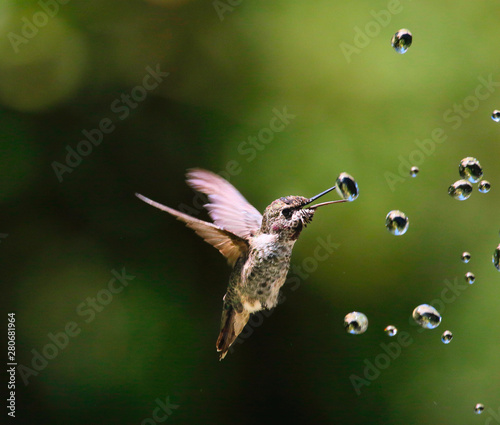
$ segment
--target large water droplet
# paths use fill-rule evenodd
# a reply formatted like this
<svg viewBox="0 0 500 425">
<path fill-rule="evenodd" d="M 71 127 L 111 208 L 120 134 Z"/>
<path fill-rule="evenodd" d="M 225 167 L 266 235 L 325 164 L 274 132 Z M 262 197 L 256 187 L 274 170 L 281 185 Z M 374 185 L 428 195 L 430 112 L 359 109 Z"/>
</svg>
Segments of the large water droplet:
<svg viewBox="0 0 500 425">
<path fill-rule="evenodd" d="M 491 117 L 495 122 L 500 122 L 500 111 L 498 110 L 494 110 Z"/>
<path fill-rule="evenodd" d="M 484 410 L 484 405 L 481 403 L 477 403 L 474 409 L 474 412 L 477 414 L 481 414 Z"/>
<path fill-rule="evenodd" d="M 410 31 L 406 29 L 401 29 L 392 37 L 391 42 L 392 46 L 396 52 L 400 54 L 404 54 L 412 44 L 412 35 Z"/>
<path fill-rule="evenodd" d="M 489 192 L 491 188 L 491 184 L 487 180 L 483 180 L 479 182 L 478 187 L 479 192 L 483 193 L 487 193 Z"/>
<path fill-rule="evenodd" d="M 463 262 L 465 263 L 469 263 L 470 259 L 471 259 L 471 255 L 470 253 L 465 251 L 465 252 L 462 253 L 462 257 L 461 257 Z"/>
<path fill-rule="evenodd" d="M 465 275 L 465 279 L 467 283 L 472 284 L 475 282 L 475 275 L 471 272 L 467 272 Z"/>
<path fill-rule="evenodd" d="M 398 331 L 396 327 L 391 325 L 388 325 L 384 330 L 385 333 L 390 337 L 392 337 L 396 335 Z"/>
<path fill-rule="evenodd" d="M 409 224 L 409 220 L 406 215 L 402 212 L 398 210 L 393 210 L 388 213 L 386 217 L 386 221 L 385 225 L 389 232 L 396 236 L 403 235 L 407 231 Z"/>
<path fill-rule="evenodd" d="M 367 330 L 368 326 L 368 320 L 366 316 L 362 313 L 354 311 L 354 312 L 349 313 L 345 316 L 344 321 L 344 326 L 347 332 L 351 334 L 362 334 Z"/>
<path fill-rule="evenodd" d="M 427 304 L 422 304 L 415 308 L 413 312 L 413 318 L 415 322 L 424 328 L 433 329 L 440 325 L 441 317 L 438 311 L 433 307 Z"/>
<path fill-rule="evenodd" d="M 444 344 L 449 344 L 453 338 L 453 335 L 451 331 L 447 330 L 442 334 L 442 335 L 441 339 Z"/>
<path fill-rule="evenodd" d="M 352 176 L 347 173 L 343 172 L 338 177 L 336 181 L 336 190 L 342 198 L 348 201 L 354 201 L 358 197 L 359 193 L 358 185 Z"/>
<path fill-rule="evenodd" d="M 460 176 L 464 179 L 468 179 L 470 183 L 475 183 L 479 182 L 483 175 L 483 171 L 481 166 L 479 162 L 476 158 L 471 157 L 467 157 L 462 159 L 459 165 L 459 170 Z"/>
<path fill-rule="evenodd" d="M 472 192 L 473 186 L 466 180 L 458 180 L 449 187 L 448 191 L 449 195 L 456 199 L 461 201 L 465 200 L 469 198 Z"/>
<path fill-rule="evenodd" d="M 420 171 L 418 167 L 414 166 L 412 168 L 411 166 L 410 172 L 410 176 L 412 177 L 416 177 L 419 172 Z"/>
<path fill-rule="evenodd" d="M 496 248 L 494 252 L 492 257 L 492 261 L 497 270 L 500 271 L 500 243 Z"/>
</svg>

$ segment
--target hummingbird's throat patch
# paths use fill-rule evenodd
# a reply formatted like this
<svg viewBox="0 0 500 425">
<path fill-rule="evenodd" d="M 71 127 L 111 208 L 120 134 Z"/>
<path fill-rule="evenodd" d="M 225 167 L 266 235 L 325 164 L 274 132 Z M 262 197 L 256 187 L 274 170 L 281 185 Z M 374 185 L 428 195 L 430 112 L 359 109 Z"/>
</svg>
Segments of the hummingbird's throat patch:
<svg viewBox="0 0 500 425">
<path fill-rule="evenodd" d="M 291 238 L 293 240 L 299 239 L 298 238 L 303 228 L 304 227 L 302 221 L 299 221 L 297 225 L 294 230 L 294 232 Z"/>
</svg>

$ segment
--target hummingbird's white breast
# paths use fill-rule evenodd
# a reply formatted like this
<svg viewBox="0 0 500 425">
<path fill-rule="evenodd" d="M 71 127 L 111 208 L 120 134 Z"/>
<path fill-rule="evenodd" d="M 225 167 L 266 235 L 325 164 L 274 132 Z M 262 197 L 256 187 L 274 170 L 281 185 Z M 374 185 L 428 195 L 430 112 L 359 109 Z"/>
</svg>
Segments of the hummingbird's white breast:
<svg viewBox="0 0 500 425">
<path fill-rule="evenodd" d="M 294 241 L 280 241 L 277 234 L 261 234 L 252 238 L 249 242 L 250 247 L 249 256 L 241 271 L 241 303 L 246 310 L 252 313 L 266 308 L 270 308 L 276 307 L 280 288 L 284 284 L 288 270 Z"/>
<path fill-rule="evenodd" d="M 250 250 L 254 250 L 261 251 L 264 256 L 266 252 L 270 251 L 272 247 L 276 244 L 278 238 L 278 234 L 266 234 L 264 233 L 254 237 L 250 241 Z"/>
</svg>

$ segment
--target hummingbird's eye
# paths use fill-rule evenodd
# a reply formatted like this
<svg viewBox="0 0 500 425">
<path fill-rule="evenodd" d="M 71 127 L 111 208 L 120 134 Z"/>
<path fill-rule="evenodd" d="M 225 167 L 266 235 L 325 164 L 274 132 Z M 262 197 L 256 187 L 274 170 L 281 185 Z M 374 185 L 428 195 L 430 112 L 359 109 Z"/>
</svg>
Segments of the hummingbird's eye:
<svg viewBox="0 0 500 425">
<path fill-rule="evenodd" d="M 291 208 L 287 208 L 282 210 L 282 214 L 288 221 L 291 218 L 293 213 Z"/>
</svg>

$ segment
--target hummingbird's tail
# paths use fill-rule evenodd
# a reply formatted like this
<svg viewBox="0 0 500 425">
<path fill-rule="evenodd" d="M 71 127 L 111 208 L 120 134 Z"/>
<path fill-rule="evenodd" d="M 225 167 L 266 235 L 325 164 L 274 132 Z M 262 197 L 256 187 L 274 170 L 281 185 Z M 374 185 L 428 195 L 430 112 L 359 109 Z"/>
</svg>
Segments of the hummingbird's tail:
<svg viewBox="0 0 500 425">
<path fill-rule="evenodd" d="M 221 322 L 221 329 L 216 344 L 217 351 L 220 352 L 220 356 L 219 360 L 222 360 L 226 355 L 229 348 L 233 343 L 242 331 L 249 319 L 250 313 L 244 309 L 240 314 L 231 306 L 225 303 L 224 304 Z"/>
</svg>

